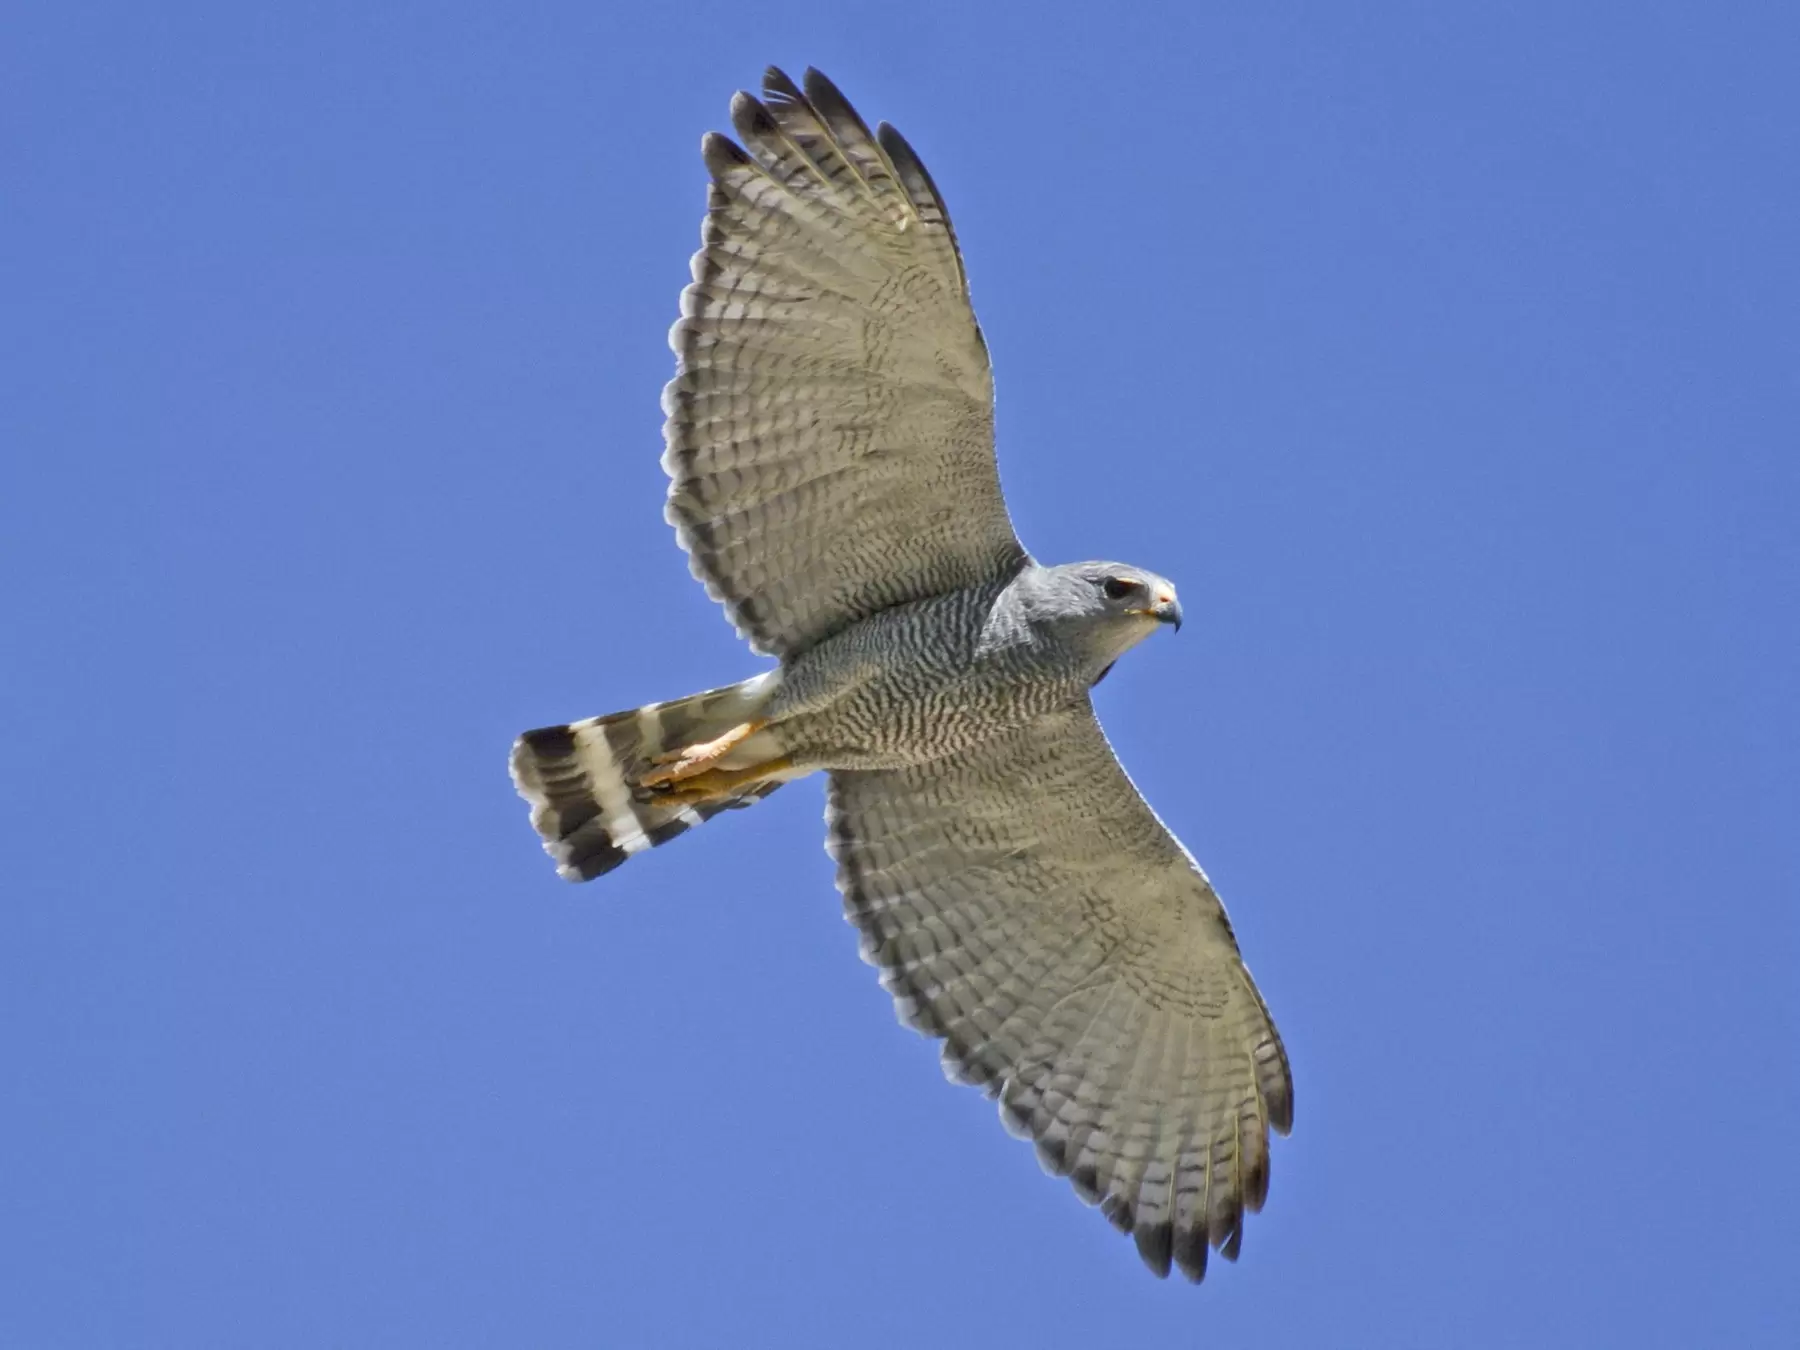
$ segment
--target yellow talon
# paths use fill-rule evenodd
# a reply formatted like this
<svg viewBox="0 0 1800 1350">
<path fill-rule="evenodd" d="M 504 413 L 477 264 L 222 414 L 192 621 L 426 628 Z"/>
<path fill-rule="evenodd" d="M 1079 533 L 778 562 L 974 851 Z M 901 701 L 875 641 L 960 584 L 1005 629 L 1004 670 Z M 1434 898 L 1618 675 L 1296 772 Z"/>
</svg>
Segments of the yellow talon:
<svg viewBox="0 0 1800 1350">
<path fill-rule="evenodd" d="M 657 766 L 641 776 L 640 781 L 644 787 L 661 788 L 695 777 L 705 772 L 763 726 L 765 722 L 753 720 L 732 728 L 716 739 L 658 755 L 651 762 Z"/>
<path fill-rule="evenodd" d="M 688 805 L 734 795 L 741 788 L 767 779 L 786 770 L 791 764 L 791 758 L 784 756 L 775 760 L 742 769 L 699 769 L 678 780 L 643 778 L 642 785 L 653 790 L 655 801 Z"/>
</svg>

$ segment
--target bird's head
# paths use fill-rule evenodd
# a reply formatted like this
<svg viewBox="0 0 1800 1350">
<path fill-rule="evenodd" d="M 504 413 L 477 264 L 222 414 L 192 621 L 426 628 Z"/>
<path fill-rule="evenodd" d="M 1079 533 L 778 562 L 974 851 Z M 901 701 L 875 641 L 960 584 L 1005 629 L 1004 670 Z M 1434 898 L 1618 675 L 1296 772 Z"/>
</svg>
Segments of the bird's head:
<svg viewBox="0 0 1800 1350">
<path fill-rule="evenodd" d="M 1038 581 L 1036 603 L 1032 606 L 1037 623 L 1048 623 L 1097 663 L 1096 673 L 1165 623 L 1180 628 L 1183 613 L 1171 581 L 1140 568 L 1116 562 L 1084 562 L 1042 569 Z"/>
</svg>

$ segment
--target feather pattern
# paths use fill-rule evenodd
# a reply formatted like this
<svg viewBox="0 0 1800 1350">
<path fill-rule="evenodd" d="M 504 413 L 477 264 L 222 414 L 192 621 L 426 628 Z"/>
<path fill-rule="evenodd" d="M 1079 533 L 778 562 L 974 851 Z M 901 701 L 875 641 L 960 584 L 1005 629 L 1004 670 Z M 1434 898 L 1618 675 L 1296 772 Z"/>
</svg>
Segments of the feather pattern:
<svg viewBox="0 0 1800 1350">
<path fill-rule="evenodd" d="M 703 238 L 670 340 L 680 364 L 665 392 L 665 466 L 671 479 L 666 512 L 699 577 L 759 651 L 788 657 L 881 608 L 1007 576 L 1024 558 L 1002 501 L 993 447 L 991 374 L 947 211 L 918 158 L 891 127 L 873 134 L 829 80 L 808 70 L 802 88 L 771 67 L 760 98 L 741 92 L 731 103 L 736 142 L 712 133 L 702 143 L 711 184 Z"/>
<path fill-rule="evenodd" d="M 633 787 L 640 774 L 664 751 L 710 738 L 760 712 L 780 684 L 773 674 L 683 698 L 526 732 L 515 741 L 509 765 L 515 788 L 531 807 L 531 821 L 562 876 L 571 881 L 590 880 L 612 870 L 637 853 L 662 845 L 727 809 L 747 806 L 777 790 L 782 780 L 772 779 L 750 784 L 727 799 L 689 804 L 658 798 Z"/>
<path fill-rule="evenodd" d="M 1242 960 L 1222 906 L 1206 877 L 1130 784 L 1084 700 L 963 753 L 901 770 L 832 773 L 828 839 L 849 917 L 906 1023 L 942 1040 L 946 1073 L 997 1098 L 1007 1128 L 1036 1142 L 1039 1160 L 1134 1239 L 1151 1270 L 1201 1279 L 1209 1249 L 1235 1260 L 1245 1212 L 1261 1208 L 1268 1185 L 1268 1132 L 1291 1128 L 1294 1096 L 1284 1049 Z"/>
<path fill-rule="evenodd" d="M 713 133 L 701 145 L 710 181 L 702 239 L 670 338 L 679 367 L 664 392 L 666 510 L 694 572 L 754 647 L 779 658 L 779 668 L 734 686 L 523 735 L 513 748 L 512 776 L 560 873 L 590 880 L 730 807 L 748 805 L 814 768 L 829 772 L 828 839 L 846 912 L 902 1021 L 938 1041 L 945 1075 L 996 1098 L 1002 1123 L 1133 1242 L 1151 1271 L 1201 1280 L 1212 1252 L 1233 1260 L 1269 1186 L 1269 1135 L 1292 1127 L 1293 1087 L 1285 1053 L 1208 878 L 1131 785 L 1094 718 L 1087 691 L 1158 622 L 1181 622 L 1169 581 L 1116 562 L 1037 566 L 1013 535 L 994 462 L 991 374 L 950 215 L 918 155 L 890 125 L 871 129 L 826 78 L 809 69 L 800 85 L 771 67 L 758 97 L 742 92 L 730 104 L 735 140 Z"/>
</svg>

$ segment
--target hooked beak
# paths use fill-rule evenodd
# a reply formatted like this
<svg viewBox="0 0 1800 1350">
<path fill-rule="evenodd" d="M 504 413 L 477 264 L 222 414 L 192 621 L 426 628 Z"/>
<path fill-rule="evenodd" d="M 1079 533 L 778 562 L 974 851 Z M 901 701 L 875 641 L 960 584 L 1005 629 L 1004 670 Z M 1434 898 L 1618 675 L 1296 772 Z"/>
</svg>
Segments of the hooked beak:
<svg viewBox="0 0 1800 1350">
<path fill-rule="evenodd" d="M 1155 603 L 1152 607 L 1134 612 L 1138 613 L 1162 623 L 1171 624 L 1178 633 L 1182 623 L 1182 609 L 1176 597 L 1170 591 L 1158 591 L 1155 597 Z"/>
</svg>

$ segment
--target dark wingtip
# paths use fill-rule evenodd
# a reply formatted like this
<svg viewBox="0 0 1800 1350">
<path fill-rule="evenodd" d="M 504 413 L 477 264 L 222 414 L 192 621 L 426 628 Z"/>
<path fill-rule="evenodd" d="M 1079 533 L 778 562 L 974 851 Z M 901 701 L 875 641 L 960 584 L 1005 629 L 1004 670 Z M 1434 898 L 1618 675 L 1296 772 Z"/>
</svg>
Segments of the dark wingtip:
<svg viewBox="0 0 1800 1350">
<path fill-rule="evenodd" d="M 1190 1227 L 1179 1229 L 1174 1235 L 1172 1250 L 1173 1263 L 1185 1279 L 1196 1284 L 1202 1281 L 1206 1273 L 1209 1247 L 1204 1227 Z"/>
<path fill-rule="evenodd" d="M 1260 1212 L 1266 1202 L 1270 1178 L 1270 1165 L 1267 1151 L 1246 1171 L 1243 1182 L 1245 1208 L 1251 1213 Z"/>
<path fill-rule="evenodd" d="M 1169 1221 L 1153 1224 L 1141 1224 L 1135 1230 L 1133 1235 L 1139 1255 L 1149 1270 L 1159 1278 L 1166 1278 L 1170 1272 L 1172 1252 L 1173 1228 Z"/>
<path fill-rule="evenodd" d="M 916 177 L 935 200 L 942 211 L 942 200 L 922 160 L 900 131 L 889 122 L 880 121 L 876 129 L 875 135 L 878 142 L 897 166 L 902 168 L 908 177 Z"/>
<path fill-rule="evenodd" d="M 1240 1219 L 1238 1225 L 1223 1244 L 1219 1248 L 1220 1253 L 1227 1261 L 1236 1262 L 1241 1250 L 1243 1231 L 1243 1225 Z"/>
<path fill-rule="evenodd" d="M 764 96 L 781 101 L 799 103 L 804 101 L 804 95 L 791 78 L 778 66 L 771 65 L 765 68 L 762 84 Z"/>
<path fill-rule="evenodd" d="M 721 179 L 733 170 L 754 163 L 749 155 L 728 137 L 721 133 L 709 131 L 703 136 L 701 146 L 702 157 L 709 171 L 715 179 Z"/>
<path fill-rule="evenodd" d="M 1100 1204 L 1101 1212 L 1116 1229 L 1123 1233 L 1131 1233 L 1135 1226 L 1135 1209 L 1130 1199 L 1117 1193 L 1111 1193 L 1103 1197 Z"/>
<path fill-rule="evenodd" d="M 874 140 L 867 125 L 848 100 L 832 81 L 816 68 L 808 67 L 803 76 L 803 88 L 807 100 L 829 124 L 840 121 L 848 123 L 859 131 L 865 140 Z"/>
<path fill-rule="evenodd" d="M 1285 1137 L 1291 1133 L 1294 1122 L 1294 1094 L 1290 1083 L 1285 1092 L 1267 1100 L 1271 1126 L 1276 1132 Z"/>
<path fill-rule="evenodd" d="M 758 98 L 746 91 L 740 90 L 733 95 L 730 103 L 729 114 L 733 125 L 741 137 L 748 138 L 765 126 L 772 127 L 773 120 Z"/>
<path fill-rule="evenodd" d="M 1244 1226 L 1244 1211 L 1240 1201 L 1234 1196 L 1230 1196 L 1210 1217 L 1208 1227 L 1210 1241 L 1225 1259 L 1235 1262 L 1241 1249 Z"/>
</svg>

